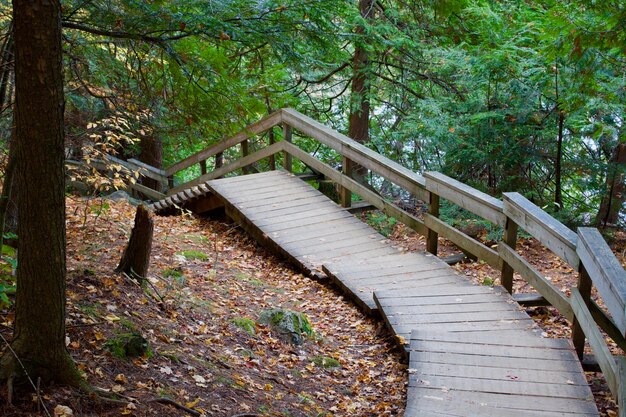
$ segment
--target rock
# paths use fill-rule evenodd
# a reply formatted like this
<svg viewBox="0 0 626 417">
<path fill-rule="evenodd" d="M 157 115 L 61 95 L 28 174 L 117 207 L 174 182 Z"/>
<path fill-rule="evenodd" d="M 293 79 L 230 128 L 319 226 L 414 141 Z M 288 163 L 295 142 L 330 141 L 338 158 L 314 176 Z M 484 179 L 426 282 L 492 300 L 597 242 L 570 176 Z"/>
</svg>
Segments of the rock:
<svg viewBox="0 0 626 417">
<path fill-rule="evenodd" d="M 137 206 L 139 205 L 143 202 L 130 196 L 127 192 L 122 190 L 118 190 L 104 197 L 104 198 L 109 199 L 115 201 L 125 200 L 129 202 L 130 205 Z"/>
<path fill-rule="evenodd" d="M 301 345 L 304 341 L 304 336 L 312 337 L 315 334 L 309 321 L 306 315 L 300 312 L 280 309 L 270 309 L 262 312 L 259 318 L 259 323 L 269 325 L 284 341 L 297 345 Z"/>
</svg>

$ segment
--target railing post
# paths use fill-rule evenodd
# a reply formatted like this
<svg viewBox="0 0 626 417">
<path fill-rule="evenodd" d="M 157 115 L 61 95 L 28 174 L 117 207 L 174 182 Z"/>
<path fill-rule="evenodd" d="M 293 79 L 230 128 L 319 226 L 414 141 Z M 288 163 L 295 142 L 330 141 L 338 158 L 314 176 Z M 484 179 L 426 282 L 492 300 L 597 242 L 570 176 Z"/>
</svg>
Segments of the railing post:
<svg viewBox="0 0 626 417">
<path fill-rule="evenodd" d="M 221 152 L 215 155 L 214 171 L 222 167 L 223 165 L 223 153 Z"/>
<path fill-rule="evenodd" d="M 275 143 L 275 138 L 274 129 L 270 128 L 268 132 L 268 137 L 270 146 Z M 276 166 L 275 155 L 271 155 L 269 158 L 269 166 L 270 170 L 276 170 Z"/>
<path fill-rule="evenodd" d="M 438 248 L 438 234 L 434 230 L 428 229 L 427 240 L 426 247 L 428 252 L 436 256 Z M 428 213 L 435 217 L 439 217 L 440 203 L 439 195 L 429 191 L 429 208 Z"/>
<path fill-rule="evenodd" d="M 617 404 L 619 407 L 619 417 L 626 417 L 626 357 L 622 356 L 619 356 L 616 358 L 617 362 L 617 373 L 619 384 L 619 391 L 617 395 Z"/>
<path fill-rule="evenodd" d="M 241 152 L 242 158 L 248 156 L 249 154 L 249 140 L 245 140 L 241 142 Z M 251 172 L 248 166 L 242 168 L 242 170 L 244 174 L 248 174 Z"/>
<path fill-rule="evenodd" d="M 589 307 L 590 303 L 591 292 L 593 283 L 587 271 L 581 261 L 579 268 L 579 275 L 577 287 L 580 294 L 586 305 Z M 575 315 L 574 316 L 572 327 L 572 341 L 579 359 L 583 359 L 585 343 L 585 335 Z"/>
<path fill-rule="evenodd" d="M 167 177 L 167 186 L 168 190 L 174 188 L 174 175 L 172 175 Z"/>
<path fill-rule="evenodd" d="M 290 125 L 284 124 L 283 125 L 283 140 L 284 140 L 290 143 L 292 142 L 292 129 Z M 287 152 L 285 150 L 284 155 L 284 169 L 289 172 L 292 172 L 292 159 L 291 155 Z"/>
<path fill-rule="evenodd" d="M 503 236 L 503 242 L 514 250 L 516 246 L 518 225 L 511 218 L 507 217 L 504 229 Z M 514 271 L 512 267 L 505 262 L 503 262 L 501 272 L 501 284 L 511 295 L 513 290 L 513 279 Z"/>
<path fill-rule="evenodd" d="M 340 199 L 342 207 L 347 207 L 345 208 L 351 207 L 352 193 L 348 188 L 341 186 L 340 195 Z M 351 178 L 352 176 L 353 163 L 350 159 L 344 156 L 343 159 L 342 166 L 343 174 Z"/>
<path fill-rule="evenodd" d="M 203 160 L 199 162 L 201 173 L 201 175 L 205 175 L 207 172 L 207 165 L 206 160 Z"/>
</svg>

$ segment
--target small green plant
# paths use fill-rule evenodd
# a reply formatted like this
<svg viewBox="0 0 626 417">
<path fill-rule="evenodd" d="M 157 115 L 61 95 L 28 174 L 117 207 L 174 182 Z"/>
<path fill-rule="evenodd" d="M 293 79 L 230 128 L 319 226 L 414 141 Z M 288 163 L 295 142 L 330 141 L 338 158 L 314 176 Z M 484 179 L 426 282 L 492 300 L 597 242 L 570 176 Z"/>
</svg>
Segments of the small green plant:
<svg viewBox="0 0 626 417">
<path fill-rule="evenodd" d="M 232 323 L 243 330 L 251 336 L 256 336 L 256 323 L 254 320 L 244 317 L 237 317 L 232 320 Z"/>
<path fill-rule="evenodd" d="M 2 257 L 0 263 L 0 310 L 10 306 L 12 302 L 10 296 L 14 295 L 16 291 L 16 281 L 14 272 L 17 267 L 17 262 L 15 248 L 7 245 L 2 245 Z"/>
<path fill-rule="evenodd" d="M 395 226 L 398 222 L 396 219 L 378 211 L 372 211 L 366 213 L 366 220 L 369 225 L 375 229 L 381 234 L 387 238 L 393 231 Z"/>
<path fill-rule="evenodd" d="M 113 338 L 106 341 L 104 345 L 107 350 L 115 357 L 120 359 L 124 359 L 144 356 L 145 355 L 149 357 L 153 355 L 150 350 L 148 341 L 140 334 L 136 332 L 131 332 L 129 333 L 120 333 Z"/>
<path fill-rule="evenodd" d="M 495 281 L 494 280 L 493 278 L 489 277 L 484 277 L 482 281 L 482 285 L 489 286 L 493 286 Z"/>
<path fill-rule="evenodd" d="M 194 250 L 186 250 L 181 252 L 182 255 L 188 260 L 200 260 L 204 261 L 208 259 L 208 255 L 200 251 Z"/>
</svg>

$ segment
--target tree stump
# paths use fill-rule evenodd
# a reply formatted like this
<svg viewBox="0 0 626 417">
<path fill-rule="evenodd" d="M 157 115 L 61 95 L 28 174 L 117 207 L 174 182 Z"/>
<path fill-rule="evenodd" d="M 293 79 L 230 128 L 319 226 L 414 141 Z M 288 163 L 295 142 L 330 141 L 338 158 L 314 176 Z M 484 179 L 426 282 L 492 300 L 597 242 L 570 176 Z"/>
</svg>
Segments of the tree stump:
<svg viewBox="0 0 626 417">
<path fill-rule="evenodd" d="M 128 244 L 125 249 L 120 262 L 115 272 L 123 272 L 136 279 L 143 285 L 145 281 L 148 271 L 152 244 L 153 231 L 154 227 L 152 215 L 145 205 L 141 204 L 137 208 L 134 224 Z"/>
</svg>

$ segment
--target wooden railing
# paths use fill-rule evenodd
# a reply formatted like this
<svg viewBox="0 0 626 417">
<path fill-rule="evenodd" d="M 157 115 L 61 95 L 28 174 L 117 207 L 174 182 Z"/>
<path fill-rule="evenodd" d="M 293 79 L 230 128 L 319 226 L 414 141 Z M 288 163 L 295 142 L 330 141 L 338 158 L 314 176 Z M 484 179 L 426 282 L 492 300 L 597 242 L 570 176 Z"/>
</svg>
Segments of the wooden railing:
<svg viewBox="0 0 626 417">
<path fill-rule="evenodd" d="M 171 187 L 167 194 L 176 199 L 176 194 L 209 180 L 221 177 L 254 164 L 263 159 L 270 159 L 270 166 L 275 167 L 280 156 L 281 168 L 291 172 L 293 157 L 315 172 L 335 182 L 340 190 L 341 202 L 346 208 L 350 205 L 352 193 L 426 237 L 428 251 L 437 255 L 439 236 L 448 239 L 462 249 L 500 271 L 501 285 L 512 293 L 515 272 L 572 323 L 573 343 L 581 359 L 587 339 L 614 395 L 620 403 L 620 416 L 626 416 L 624 404 L 625 376 L 623 357 L 612 356 L 599 329 L 603 329 L 621 349 L 626 349 L 626 273 L 608 247 L 596 229 L 582 228 L 576 233 L 568 228 L 518 193 L 504 193 L 502 201 L 440 173 L 428 172 L 422 176 L 377 153 L 361 144 L 292 109 L 282 109 L 243 130 L 234 136 L 207 148 L 167 168 L 161 178 L 167 177 L 172 186 L 175 174 L 196 164 L 206 165 L 207 159 L 221 155 L 230 148 L 240 145 L 239 158 L 215 169 L 190 181 Z M 515 250 L 520 226 L 579 273 L 578 286 L 572 289 L 570 298 L 556 286 Z M 502 228 L 502 236 L 496 250 L 456 229 L 440 219 L 439 212 L 442 198 Z M 360 165 L 388 180 L 429 205 L 429 210 L 421 219 L 383 198 L 370 187 L 351 178 L 351 169 L 354 164 Z M 335 151 L 342 159 L 342 172 L 338 171 L 300 148 L 292 136 L 294 132 L 307 136 Z M 283 140 L 273 143 L 251 154 L 247 154 L 247 140 L 277 126 L 282 126 Z M 608 312 L 598 306 L 590 297 L 592 285 L 596 286 Z"/>
</svg>

